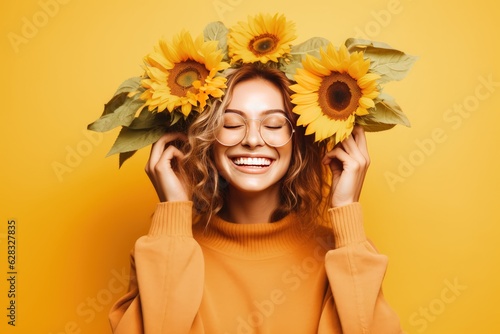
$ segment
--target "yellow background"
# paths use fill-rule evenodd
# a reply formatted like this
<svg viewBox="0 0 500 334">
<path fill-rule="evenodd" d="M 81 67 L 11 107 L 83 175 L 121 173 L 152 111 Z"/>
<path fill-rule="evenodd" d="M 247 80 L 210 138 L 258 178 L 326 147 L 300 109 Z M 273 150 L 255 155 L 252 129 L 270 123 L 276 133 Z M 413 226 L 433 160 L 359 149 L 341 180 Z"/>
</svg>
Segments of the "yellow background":
<svg viewBox="0 0 500 334">
<path fill-rule="evenodd" d="M 124 79 L 141 74 L 140 61 L 162 35 L 169 38 L 184 27 L 197 35 L 209 21 L 222 20 L 229 26 L 259 11 L 286 13 L 287 18 L 296 22 L 300 42 L 312 36 L 324 36 L 336 44 L 359 33 L 420 57 L 405 81 L 388 84 L 384 90 L 395 97 L 412 122 L 412 128 L 399 126 L 388 132 L 369 134 L 372 162 L 362 199 L 368 232 L 380 251 L 391 257 L 384 287 L 387 298 L 400 316 L 405 330 L 410 334 L 500 333 L 499 242 L 500 227 L 498 159 L 499 144 L 500 68 L 498 60 L 499 5 L 494 1 L 369 0 L 349 1 L 330 0 L 286 1 L 250 0 L 177 1 L 27 0 L 1 3 L 1 44 L 0 199 L 0 331 L 4 333 L 110 333 L 107 316 L 110 305 L 124 292 L 129 252 L 136 238 L 146 231 L 157 200 L 143 170 L 149 150 L 144 150 L 118 170 L 117 156 L 104 158 L 117 133 L 99 135 L 85 132 L 86 125 L 100 115 L 103 105 Z M 7 326 L 7 220 L 17 221 L 17 326 Z"/>
</svg>

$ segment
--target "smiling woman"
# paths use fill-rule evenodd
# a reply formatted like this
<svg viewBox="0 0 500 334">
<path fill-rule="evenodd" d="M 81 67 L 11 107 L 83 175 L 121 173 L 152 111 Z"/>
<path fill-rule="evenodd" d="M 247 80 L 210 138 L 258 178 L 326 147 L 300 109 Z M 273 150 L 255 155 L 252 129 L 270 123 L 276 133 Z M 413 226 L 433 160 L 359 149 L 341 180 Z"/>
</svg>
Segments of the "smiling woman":
<svg viewBox="0 0 500 334">
<path fill-rule="evenodd" d="M 225 98 L 213 104 L 209 112 L 201 114 L 192 124 L 187 135 L 172 133 L 164 135 L 153 145 L 146 170 L 160 198 L 149 233 L 138 240 L 134 249 L 129 293 L 116 303 L 110 314 L 114 333 L 402 333 L 398 318 L 383 298 L 381 287 L 387 263 L 386 257 L 377 253 L 364 234 L 361 210 L 358 200 L 369 160 L 364 133 L 359 126 L 340 144 L 329 150 L 325 144 L 318 144 L 300 128 L 293 129 L 294 116 L 289 87 L 291 83 L 280 70 L 247 63 L 229 74 Z M 185 142 L 183 146 L 174 145 L 180 140 Z"/>
<path fill-rule="evenodd" d="M 149 233 L 138 240 L 133 251 L 129 292 L 115 304 L 109 315 L 114 333 L 378 333 L 383 334 L 402 333 L 398 318 L 384 299 L 381 289 L 388 259 L 376 251 L 365 235 L 359 197 L 370 161 L 364 130 L 356 121 L 380 130 L 395 126 L 385 123 L 395 106 L 379 98 L 378 74 L 371 73 L 371 64 L 361 52 L 349 53 L 345 45 L 336 50 L 331 44 L 320 50 L 321 60 L 307 54 L 300 68 L 291 52 L 290 42 L 295 38 L 294 25 L 281 16 L 260 15 L 227 31 L 220 23 L 209 26 L 205 37 L 194 40 L 184 32 L 171 45 L 163 41 L 146 59 L 146 78 L 125 83 L 137 90 L 119 93 L 96 127 L 105 127 L 125 100 L 133 106 L 122 109 L 135 115 L 138 106 L 141 114 L 129 124 L 120 140 L 130 141 L 130 134 L 151 126 L 155 130 L 164 125 L 166 109 L 170 114 L 170 125 L 185 122 L 189 126 L 172 128 L 156 137 L 145 169 L 160 199 L 153 217 Z M 377 117 L 377 105 L 383 105 L 383 117 Z M 209 37 L 227 35 L 217 43 Z M 353 48 L 370 49 L 366 44 Z M 115 124 L 124 124 L 121 115 Z M 297 72 L 293 81 L 289 72 Z"/>
<path fill-rule="evenodd" d="M 321 162 L 321 151 L 325 148 L 309 149 L 313 139 L 305 136 L 303 128 L 292 129 L 289 124 L 295 122 L 297 115 L 292 112 L 293 106 L 290 100 L 290 82 L 281 71 L 256 64 L 247 64 L 232 73 L 229 78 L 225 99 L 215 104 L 212 111 L 200 115 L 190 128 L 189 138 L 191 150 L 186 156 L 183 170 L 186 179 L 193 180 L 192 198 L 195 206 L 200 214 L 209 216 L 218 213 L 222 208 L 227 209 L 233 207 L 223 202 L 234 198 L 237 190 L 243 190 L 238 182 L 232 188 L 230 180 L 237 176 L 243 177 L 256 190 L 271 187 L 278 192 L 273 195 L 281 200 L 262 198 L 262 206 L 247 216 L 255 216 L 257 212 L 264 214 L 263 208 L 273 203 L 275 207 L 258 221 L 273 221 L 293 211 L 312 218 L 321 216 L 323 193 L 327 191 L 323 176 L 324 171 Z M 263 158 L 270 162 L 270 166 L 258 168 L 237 163 L 247 158 Z M 213 186 L 221 183 L 229 186 L 222 189 Z M 235 127 L 235 120 L 240 122 L 241 127 Z M 255 192 L 246 194 L 254 196 Z"/>
<path fill-rule="evenodd" d="M 288 171 L 292 155 L 291 128 L 289 120 L 283 115 L 284 111 L 276 112 L 285 109 L 283 96 L 279 88 L 269 81 L 257 78 L 249 79 L 234 84 L 233 95 L 223 116 L 224 122 L 223 127 L 216 133 L 216 138 L 229 138 L 233 132 L 241 139 L 232 141 L 233 145 L 225 145 L 218 140 L 214 143 L 213 152 L 216 167 L 221 177 L 229 183 L 227 200 L 223 208 L 226 213 L 236 206 L 229 203 L 234 200 L 238 203 L 244 198 L 257 195 L 261 198 L 260 202 L 266 205 L 258 210 L 249 207 L 253 214 L 239 210 L 235 210 L 238 215 L 255 217 L 256 211 L 263 215 L 256 222 L 270 221 L 274 210 L 279 207 L 280 189 L 280 181 Z M 249 123 L 243 127 L 243 131 L 234 128 L 234 119 Z M 225 214 L 226 218 L 230 221 L 239 220 Z M 246 73 L 252 73 L 249 67 Z M 242 77 L 250 76 L 245 73 Z M 259 125 L 255 120 L 261 121 Z M 249 121 L 242 117 L 253 120 Z M 233 111 L 238 109 L 239 113 Z"/>
</svg>

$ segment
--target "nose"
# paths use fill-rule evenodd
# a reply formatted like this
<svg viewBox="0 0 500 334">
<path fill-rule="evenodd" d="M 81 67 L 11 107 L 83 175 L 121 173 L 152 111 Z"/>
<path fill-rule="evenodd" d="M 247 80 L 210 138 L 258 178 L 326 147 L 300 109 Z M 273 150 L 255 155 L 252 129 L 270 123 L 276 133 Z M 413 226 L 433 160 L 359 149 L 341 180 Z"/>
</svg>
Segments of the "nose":
<svg viewBox="0 0 500 334">
<path fill-rule="evenodd" d="M 248 119 L 247 122 L 246 127 L 247 125 L 247 130 L 246 134 L 241 143 L 245 146 L 252 147 L 256 147 L 265 145 L 265 143 L 260 133 L 260 120 L 256 119 Z"/>
</svg>

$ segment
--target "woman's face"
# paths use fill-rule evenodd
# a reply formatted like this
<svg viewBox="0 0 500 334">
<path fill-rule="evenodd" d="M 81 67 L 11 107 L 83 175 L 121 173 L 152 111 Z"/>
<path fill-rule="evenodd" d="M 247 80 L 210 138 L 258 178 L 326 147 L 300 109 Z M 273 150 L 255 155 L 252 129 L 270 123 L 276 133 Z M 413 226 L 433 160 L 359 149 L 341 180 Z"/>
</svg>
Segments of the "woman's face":
<svg viewBox="0 0 500 334">
<path fill-rule="evenodd" d="M 237 130 L 231 120 L 238 119 L 240 114 L 246 120 L 247 132 L 239 143 L 229 146 L 223 145 L 217 141 L 214 142 L 214 153 L 215 163 L 220 174 L 229 184 L 232 189 L 243 193 L 274 192 L 279 191 L 279 182 L 286 173 L 290 164 L 292 153 L 292 139 L 282 146 L 276 147 L 268 145 L 259 132 L 261 120 L 270 115 L 270 119 L 284 115 L 285 110 L 282 95 L 279 89 L 271 83 L 265 80 L 257 78 L 241 82 L 234 86 L 232 99 L 224 112 L 230 120 L 222 130 L 231 133 Z M 273 144 L 274 134 L 266 131 L 274 131 L 274 126 L 262 130 L 269 143 Z"/>
</svg>

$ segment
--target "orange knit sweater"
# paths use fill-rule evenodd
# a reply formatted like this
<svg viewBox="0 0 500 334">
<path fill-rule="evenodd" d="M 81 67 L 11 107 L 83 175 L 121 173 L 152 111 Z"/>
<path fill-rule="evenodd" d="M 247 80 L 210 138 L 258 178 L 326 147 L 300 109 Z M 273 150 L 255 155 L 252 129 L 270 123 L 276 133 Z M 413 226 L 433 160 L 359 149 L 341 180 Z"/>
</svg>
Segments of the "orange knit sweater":
<svg viewBox="0 0 500 334">
<path fill-rule="evenodd" d="M 350 334 L 373 333 L 387 334 L 402 333 L 398 318 L 383 298 L 381 287 L 387 264 L 386 256 L 378 254 L 365 237 L 360 203 L 329 210 L 332 227 L 319 228 L 313 232 L 304 231 L 300 222 L 293 214 L 275 223 L 249 224 L 234 224 L 215 217 L 205 229 L 204 224 L 192 224 L 192 202 L 187 202 L 159 203 L 155 212 L 149 234 L 138 239 L 131 257 L 131 276 L 129 292 L 114 305 L 110 313 L 110 321 L 114 333 L 179 334 L 185 333 L 230 334 L 265 333 L 279 334 L 340 333 Z"/>
</svg>

